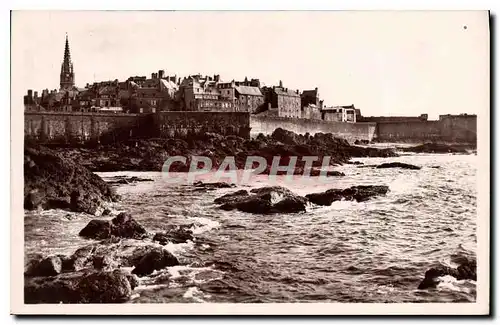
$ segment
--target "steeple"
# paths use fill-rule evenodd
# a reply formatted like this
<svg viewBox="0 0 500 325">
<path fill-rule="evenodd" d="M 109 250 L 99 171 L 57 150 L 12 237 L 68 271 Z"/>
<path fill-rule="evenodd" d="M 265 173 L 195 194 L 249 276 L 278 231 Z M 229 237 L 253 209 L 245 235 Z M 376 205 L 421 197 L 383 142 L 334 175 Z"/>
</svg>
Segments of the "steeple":
<svg viewBox="0 0 500 325">
<path fill-rule="evenodd" d="M 73 64 L 71 61 L 70 51 L 68 37 L 66 33 L 64 56 L 63 62 L 61 66 L 60 83 L 60 90 L 71 90 L 74 86 L 74 77 Z"/>
</svg>

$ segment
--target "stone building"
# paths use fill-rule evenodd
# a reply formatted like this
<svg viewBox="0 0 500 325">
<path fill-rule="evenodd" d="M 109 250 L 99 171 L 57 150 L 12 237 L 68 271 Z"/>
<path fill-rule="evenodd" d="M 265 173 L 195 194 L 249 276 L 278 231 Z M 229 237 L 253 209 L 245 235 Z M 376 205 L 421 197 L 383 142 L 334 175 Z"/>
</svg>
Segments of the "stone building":
<svg viewBox="0 0 500 325">
<path fill-rule="evenodd" d="M 314 90 L 304 90 L 301 95 L 301 107 L 306 107 L 309 105 L 314 105 L 317 107 L 321 106 L 320 105 L 320 99 L 319 94 L 317 86 Z"/>
<path fill-rule="evenodd" d="M 269 109 L 275 108 L 278 112 L 278 116 L 283 117 L 300 118 L 302 114 L 301 111 L 301 99 L 299 91 L 297 89 L 296 91 L 283 87 L 282 81 L 280 81 L 278 86 L 268 87 L 264 87 L 263 90 L 265 99 L 265 103 Z"/>
<path fill-rule="evenodd" d="M 353 104 L 348 106 L 344 106 L 324 107 L 321 109 L 322 119 L 326 121 L 345 122 L 356 123 L 356 110 Z"/>
<path fill-rule="evenodd" d="M 264 96 L 259 88 L 260 82 L 258 79 L 252 79 L 250 82 L 246 77 L 244 82 L 233 81 L 227 83 L 218 83 L 217 87 L 221 94 L 221 97 L 232 102 L 235 111 L 254 113 L 258 111 L 260 107 L 264 105 Z"/>
<path fill-rule="evenodd" d="M 220 79 L 217 75 L 213 76 L 208 76 L 194 75 L 183 79 L 180 85 L 177 99 L 180 101 L 181 106 L 181 110 L 190 111 L 201 111 L 221 109 L 228 110 L 232 110 L 232 106 L 228 107 L 231 102 L 226 98 L 221 98 L 221 93 L 218 88 L 217 85 Z"/>
</svg>

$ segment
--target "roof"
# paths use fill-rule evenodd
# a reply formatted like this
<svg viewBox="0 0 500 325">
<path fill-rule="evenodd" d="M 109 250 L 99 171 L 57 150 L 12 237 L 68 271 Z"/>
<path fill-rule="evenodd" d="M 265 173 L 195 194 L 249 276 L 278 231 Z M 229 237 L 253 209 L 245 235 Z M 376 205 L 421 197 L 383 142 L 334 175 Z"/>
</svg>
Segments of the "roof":
<svg viewBox="0 0 500 325">
<path fill-rule="evenodd" d="M 301 93 L 305 96 L 317 97 L 318 95 L 318 90 L 316 89 L 312 90 L 305 90 Z"/>
<path fill-rule="evenodd" d="M 238 86 L 234 88 L 241 94 L 246 95 L 259 96 L 263 96 L 259 88 L 258 87 L 246 86 Z"/>
<path fill-rule="evenodd" d="M 169 89 L 177 90 L 178 89 L 178 85 L 176 83 L 169 80 L 163 79 L 161 79 L 161 85 L 166 88 Z"/>
<path fill-rule="evenodd" d="M 285 95 L 295 97 L 299 97 L 301 96 L 294 91 L 290 89 L 287 90 L 283 89 L 277 87 L 277 88 L 274 89 L 275 93 L 279 95 Z"/>
<path fill-rule="evenodd" d="M 105 87 L 101 87 L 98 91 L 98 94 L 102 95 L 103 94 L 115 94 L 116 92 L 116 87 L 112 86 L 103 86 Z"/>
</svg>

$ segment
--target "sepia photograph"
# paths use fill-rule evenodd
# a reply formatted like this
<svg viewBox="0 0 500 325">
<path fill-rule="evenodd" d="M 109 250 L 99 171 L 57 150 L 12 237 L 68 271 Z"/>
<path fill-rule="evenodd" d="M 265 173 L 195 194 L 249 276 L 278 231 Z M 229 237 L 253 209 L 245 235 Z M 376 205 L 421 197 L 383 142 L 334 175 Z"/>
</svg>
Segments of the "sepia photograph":
<svg viewBox="0 0 500 325">
<path fill-rule="evenodd" d="M 11 153 L 12 157 L 11 268 L 11 314 L 32 314 L 482 314 L 489 314 L 490 250 L 489 172 L 490 80 L 490 12 L 484 11 L 20 11 L 11 11 Z"/>
</svg>

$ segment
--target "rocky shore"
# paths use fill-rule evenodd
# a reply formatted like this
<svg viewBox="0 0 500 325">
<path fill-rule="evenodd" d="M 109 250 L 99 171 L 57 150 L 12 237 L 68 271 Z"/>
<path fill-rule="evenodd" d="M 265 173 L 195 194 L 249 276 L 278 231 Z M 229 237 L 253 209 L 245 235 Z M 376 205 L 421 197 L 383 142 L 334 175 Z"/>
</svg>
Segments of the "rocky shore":
<svg viewBox="0 0 500 325">
<path fill-rule="evenodd" d="M 323 156 L 331 156 L 331 165 L 347 163 L 362 164 L 348 161 L 355 157 L 397 157 L 394 151 L 354 146 L 329 134 L 301 135 L 279 129 L 270 136 L 259 135 L 256 139 L 248 140 L 232 136 L 224 137 L 213 134 L 189 142 L 177 139 L 140 141 L 93 148 L 75 148 L 27 146 L 24 153 L 24 209 L 62 209 L 90 214 L 99 217 L 92 220 L 79 232 L 79 236 L 89 240 L 89 244 L 78 249 L 71 255 L 41 255 L 25 263 L 25 303 L 120 303 L 129 301 L 141 280 L 158 270 L 185 263 L 165 248 L 165 245 L 192 242 L 197 246 L 197 239 L 193 232 L 194 224 L 171 226 L 156 233 L 151 233 L 128 213 L 113 214 L 106 207 L 107 203 L 119 200 L 111 185 L 153 181 L 136 177 L 114 177 L 107 183 L 91 171 L 106 171 L 135 170 L 160 171 L 166 158 L 175 155 L 204 155 L 210 157 L 216 166 L 228 155 L 235 155 L 238 168 L 243 168 L 247 156 L 262 156 L 270 164 L 274 156 L 281 156 L 281 164 L 286 164 L 290 157 L 318 156 L 320 165 Z M 300 196 L 286 188 L 277 186 L 256 188 L 249 191 L 237 188 L 235 184 L 198 182 L 191 185 L 194 191 L 213 191 L 225 188 L 235 188 L 234 192 L 222 196 L 213 201 L 223 210 L 237 210 L 245 213 L 260 214 L 295 214 L 299 217 L 311 205 L 329 206 L 335 201 L 345 200 L 361 202 L 385 195 L 391 190 L 385 185 L 359 185 L 346 188 L 332 188 L 323 192 Z M 456 269 L 446 268 L 433 268 L 428 271 L 419 288 L 424 289 L 435 287 L 442 275 L 451 275 L 461 279 L 475 279 L 475 264 L 468 262 Z M 377 166 L 377 168 L 397 168 L 420 169 L 420 167 L 396 162 Z M 176 165 L 174 171 L 186 171 L 186 166 Z M 319 175 L 318 165 L 314 165 L 311 175 Z M 302 172 L 305 166 L 298 164 L 295 174 Z M 330 177 L 345 176 L 341 173 L 331 171 Z"/>
<path fill-rule="evenodd" d="M 331 134 L 300 135 L 278 128 L 269 136 L 259 135 L 253 139 L 246 139 L 235 136 L 224 136 L 212 133 L 208 133 L 201 137 L 194 137 L 189 140 L 175 139 L 159 139 L 137 140 L 109 145 L 102 145 L 74 147 L 52 145 L 51 148 L 65 157 L 71 158 L 92 171 L 102 172 L 117 171 L 162 171 L 163 164 L 168 157 L 181 156 L 188 158 L 186 164 L 180 163 L 174 164 L 170 167 L 170 171 L 183 172 L 188 171 L 190 161 L 192 156 L 205 156 L 211 159 L 213 168 L 218 168 L 227 156 L 234 156 L 237 169 L 243 169 L 248 156 L 262 156 L 270 167 L 274 156 L 281 156 L 280 165 L 288 164 L 292 156 L 298 156 L 297 168 L 299 173 L 304 164 L 300 157 L 309 156 L 317 156 L 318 160 L 312 166 L 320 167 L 324 156 L 331 156 L 330 165 L 344 164 L 354 157 L 397 157 L 396 153 L 390 149 L 379 149 L 350 145 L 346 140 L 335 137 Z"/>
</svg>

